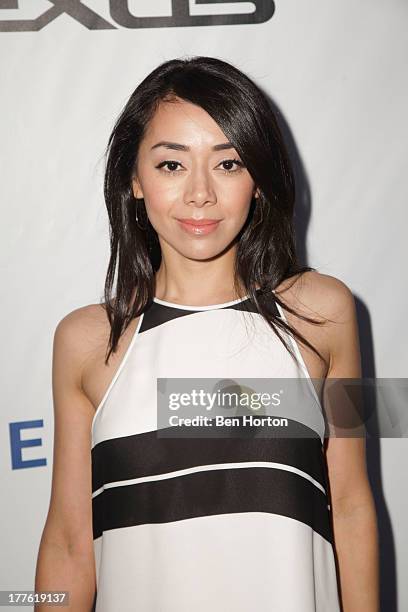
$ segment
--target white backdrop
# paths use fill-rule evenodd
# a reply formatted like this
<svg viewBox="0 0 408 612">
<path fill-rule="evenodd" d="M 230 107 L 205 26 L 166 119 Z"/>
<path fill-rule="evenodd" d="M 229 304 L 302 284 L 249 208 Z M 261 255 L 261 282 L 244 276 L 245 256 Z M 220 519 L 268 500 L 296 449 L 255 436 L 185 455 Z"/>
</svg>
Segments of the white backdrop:
<svg viewBox="0 0 408 612">
<path fill-rule="evenodd" d="M 72 309 L 100 301 L 108 258 L 108 226 L 102 194 L 103 152 L 115 119 L 137 84 L 160 62 L 176 57 L 209 54 L 233 63 L 250 76 L 270 95 L 282 115 L 298 178 L 298 224 L 301 252 L 309 265 L 343 280 L 354 293 L 358 309 L 365 377 L 406 377 L 407 335 L 404 329 L 407 289 L 402 279 L 406 252 L 408 123 L 405 116 L 408 105 L 408 3 L 403 0 L 307 0 L 210 3 L 162 0 L 89 0 L 65 2 L 65 13 L 59 0 L 0 0 L 1 160 L 2 254 L 2 408 L 0 426 L 0 449 L 3 498 L 1 509 L 0 589 L 33 589 L 36 556 L 49 502 L 52 460 L 53 414 L 51 390 L 52 335 L 59 320 Z M 408 610 L 408 529 L 405 519 L 408 493 L 401 483 L 405 476 L 406 439 L 369 440 L 368 460 L 380 521 L 384 611 Z M 262 22 L 244 15 L 241 23 L 214 24 L 220 14 L 255 12 L 262 17 L 275 5 L 274 14 Z M 162 21 L 128 19 L 129 28 L 114 21 L 127 6 L 130 16 L 168 16 Z M 213 14 L 213 18 L 200 23 L 201 14 Z"/>
</svg>

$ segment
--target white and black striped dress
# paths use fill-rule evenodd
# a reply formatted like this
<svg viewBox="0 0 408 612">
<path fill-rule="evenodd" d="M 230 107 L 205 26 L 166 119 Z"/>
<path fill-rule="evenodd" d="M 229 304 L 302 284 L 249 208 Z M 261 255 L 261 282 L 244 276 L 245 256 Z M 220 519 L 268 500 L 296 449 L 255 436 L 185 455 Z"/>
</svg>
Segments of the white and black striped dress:
<svg viewBox="0 0 408 612">
<path fill-rule="evenodd" d="M 297 343 L 287 335 L 300 362 L 299 367 L 260 314 L 254 310 L 246 298 L 222 304 L 200 307 L 179 305 L 156 298 L 142 316 L 124 357 L 95 414 L 92 425 L 92 478 L 93 530 L 97 583 L 96 612 L 229 612 L 340 612 L 323 446 L 325 425 L 322 409 Z M 194 378 L 305 378 L 312 401 L 308 410 L 284 408 L 293 431 L 304 432 L 306 437 L 161 438 L 157 436 L 157 377 Z M 276 313 L 285 319 L 282 309 L 274 302 Z"/>
</svg>

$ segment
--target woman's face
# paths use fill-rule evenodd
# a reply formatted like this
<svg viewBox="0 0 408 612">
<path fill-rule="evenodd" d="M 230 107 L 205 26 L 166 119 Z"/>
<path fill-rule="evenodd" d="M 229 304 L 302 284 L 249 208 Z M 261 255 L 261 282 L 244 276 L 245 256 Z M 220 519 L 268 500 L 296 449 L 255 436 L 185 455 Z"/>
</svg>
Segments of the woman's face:
<svg viewBox="0 0 408 612">
<path fill-rule="evenodd" d="M 188 258 L 202 260 L 217 256 L 231 244 L 246 221 L 252 197 L 256 195 L 254 183 L 236 151 L 228 141 L 216 122 L 200 107 L 178 98 L 177 102 L 161 103 L 150 123 L 144 138 L 140 144 L 137 167 L 137 177 L 132 182 L 134 197 L 143 197 L 149 219 L 157 233 L 164 256 L 173 250 Z M 203 227 L 182 223 L 180 220 L 213 220 L 217 222 Z"/>
</svg>

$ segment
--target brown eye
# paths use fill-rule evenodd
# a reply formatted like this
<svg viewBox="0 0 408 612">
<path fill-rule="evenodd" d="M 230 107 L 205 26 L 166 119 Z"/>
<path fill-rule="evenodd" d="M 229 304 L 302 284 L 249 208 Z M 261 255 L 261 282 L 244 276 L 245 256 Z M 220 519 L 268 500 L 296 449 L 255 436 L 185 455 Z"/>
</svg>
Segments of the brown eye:
<svg viewBox="0 0 408 612">
<path fill-rule="evenodd" d="M 164 172 L 170 173 L 174 173 L 175 172 L 177 168 L 173 167 L 176 166 L 181 165 L 180 162 L 179 162 L 172 160 L 166 160 L 162 162 L 155 168 L 161 169 L 166 166 L 170 167 L 169 168 L 169 170 Z"/>
<path fill-rule="evenodd" d="M 240 160 L 236 159 L 229 159 L 221 162 L 222 165 L 226 164 L 230 167 L 224 169 L 224 170 L 227 174 L 231 174 L 235 172 L 239 172 L 243 167 L 244 169 L 244 165 Z M 230 168 L 232 164 L 235 164 L 239 167 L 234 170 Z"/>
</svg>

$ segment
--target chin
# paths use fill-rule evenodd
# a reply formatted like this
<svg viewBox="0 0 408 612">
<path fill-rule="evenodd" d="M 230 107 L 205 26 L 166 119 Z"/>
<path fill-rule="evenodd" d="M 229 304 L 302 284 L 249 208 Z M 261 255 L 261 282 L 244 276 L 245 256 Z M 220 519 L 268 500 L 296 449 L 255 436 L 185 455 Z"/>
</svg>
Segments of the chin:
<svg viewBox="0 0 408 612">
<path fill-rule="evenodd" d="M 183 250 L 182 253 L 187 258 L 199 261 L 203 261 L 213 259 L 225 253 L 233 245 L 230 243 L 217 248 L 189 249 Z"/>
</svg>

